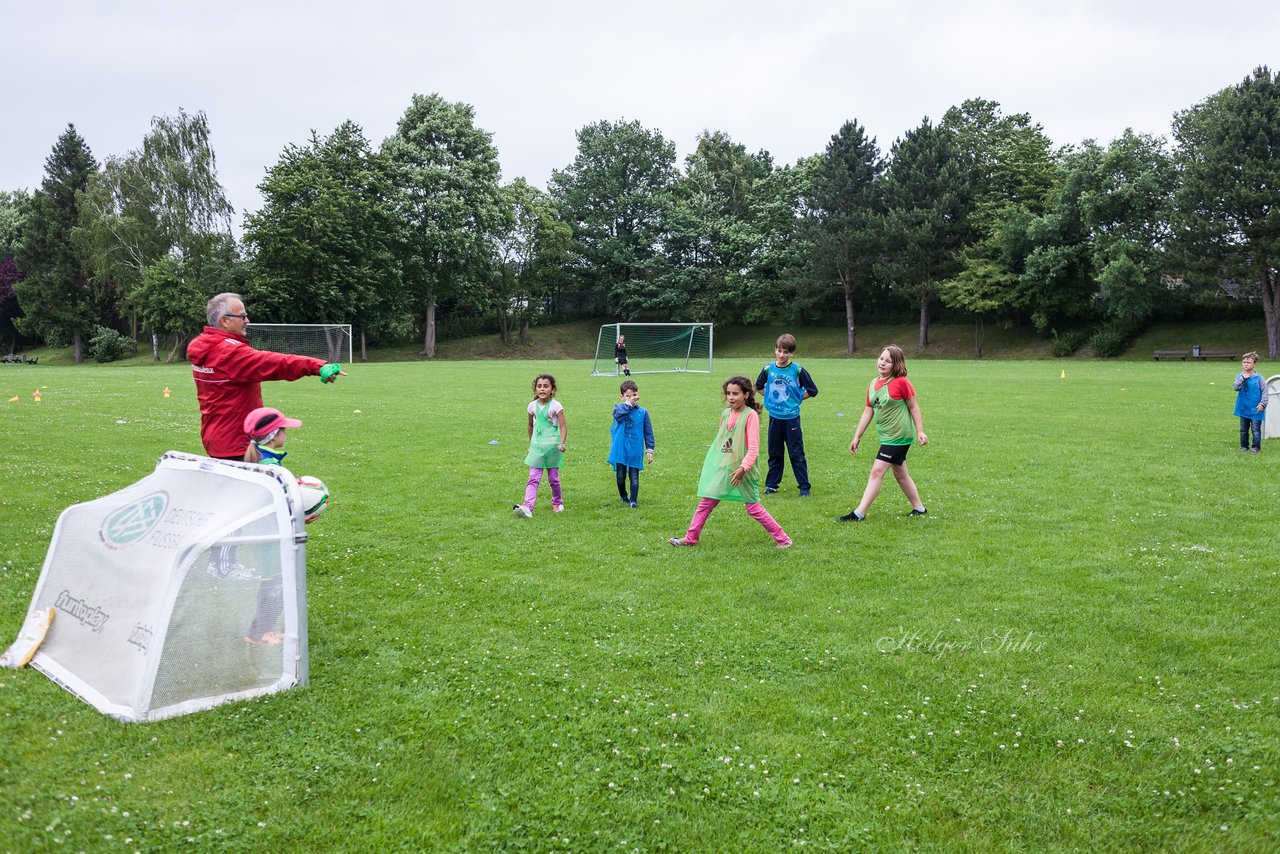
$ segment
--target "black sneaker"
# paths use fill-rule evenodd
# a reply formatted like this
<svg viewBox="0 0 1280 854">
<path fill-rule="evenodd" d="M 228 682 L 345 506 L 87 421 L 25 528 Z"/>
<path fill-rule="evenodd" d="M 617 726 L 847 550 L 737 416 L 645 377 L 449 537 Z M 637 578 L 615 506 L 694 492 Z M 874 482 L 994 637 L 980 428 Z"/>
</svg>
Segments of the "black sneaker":
<svg viewBox="0 0 1280 854">
<path fill-rule="evenodd" d="M 763 490 L 763 494 L 775 494 L 778 492 L 777 488 L 771 487 L 767 487 Z"/>
<path fill-rule="evenodd" d="M 917 509 L 913 508 L 908 515 L 911 517 L 916 517 L 925 516 L 927 513 L 927 508 Z"/>
<path fill-rule="evenodd" d="M 809 490 L 800 490 L 799 493 L 799 497 L 807 497 L 811 494 Z"/>
<path fill-rule="evenodd" d="M 859 516 L 855 509 L 837 519 L 838 522 L 858 522 L 863 521 L 866 517 Z"/>
</svg>

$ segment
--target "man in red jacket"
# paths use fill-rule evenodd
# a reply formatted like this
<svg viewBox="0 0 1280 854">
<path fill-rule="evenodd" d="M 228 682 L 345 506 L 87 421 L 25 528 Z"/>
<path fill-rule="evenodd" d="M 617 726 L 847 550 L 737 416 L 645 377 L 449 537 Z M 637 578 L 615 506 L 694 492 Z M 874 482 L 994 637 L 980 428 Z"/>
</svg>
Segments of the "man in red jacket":
<svg viewBox="0 0 1280 854">
<path fill-rule="evenodd" d="M 253 349 L 245 335 L 248 317 L 242 298 L 235 293 L 223 293 L 212 298 L 207 305 L 207 327 L 188 345 L 187 354 L 192 365 L 201 415 L 201 439 L 208 457 L 242 461 L 248 441 L 243 428 L 244 417 L 251 411 L 263 406 L 261 387 L 262 381 L 281 380 L 293 381 L 306 376 L 320 376 L 323 382 L 331 383 L 339 376 L 346 376 L 339 365 L 311 357 L 278 353 Z"/>
</svg>

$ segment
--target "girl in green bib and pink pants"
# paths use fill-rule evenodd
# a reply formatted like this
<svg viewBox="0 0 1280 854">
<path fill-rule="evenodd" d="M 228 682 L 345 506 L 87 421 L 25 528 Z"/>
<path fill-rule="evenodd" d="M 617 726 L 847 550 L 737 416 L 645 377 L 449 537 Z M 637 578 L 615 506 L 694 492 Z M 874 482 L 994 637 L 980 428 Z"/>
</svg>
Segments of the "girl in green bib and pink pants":
<svg viewBox="0 0 1280 854">
<path fill-rule="evenodd" d="M 706 456 L 698 487 L 699 503 L 684 537 L 669 539 L 672 546 L 693 546 L 697 544 L 703 527 L 712 510 L 722 501 L 744 503 L 748 515 L 760 523 L 774 539 L 779 549 L 792 546 L 792 540 L 760 503 L 761 468 L 759 454 L 760 411 L 762 407 L 755 399 L 754 386 L 748 378 L 736 375 L 722 385 L 727 408 L 721 414 L 718 433 Z"/>
<path fill-rule="evenodd" d="M 513 505 L 513 512 L 518 517 L 528 518 L 532 516 L 540 483 L 544 472 L 548 475 L 551 491 L 553 512 L 562 512 L 564 508 L 559 471 L 563 461 L 567 442 L 567 425 L 562 405 L 554 398 L 556 387 L 554 376 L 540 373 L 533 382 L 534 397 L 527 407 L 530 445 L 524 464 L 529 466 L 529 474 L 523 503 Z"/>
</svg>

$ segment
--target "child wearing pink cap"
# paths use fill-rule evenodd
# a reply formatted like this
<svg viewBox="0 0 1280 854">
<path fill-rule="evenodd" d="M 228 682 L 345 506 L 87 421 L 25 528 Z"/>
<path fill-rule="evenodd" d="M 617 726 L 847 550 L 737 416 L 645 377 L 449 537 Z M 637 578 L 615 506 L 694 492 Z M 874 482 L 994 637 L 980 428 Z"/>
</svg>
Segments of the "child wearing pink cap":
<svg viewBox="0 0 1280 854">
<path fill-rule="evenodd" d="M 260 407 L 250 412 L 244 420 L 244 430 L 250 441 L 244 456 L 246 462 L 280 466 L 287 453 L 282 450 L 287 438 L 287 429 L 303 426 L 301 421 L 289 418 L 276 408 Z M 256 646 L 273 646 L 281 644 L 285 636 L 275 628 L 282 611 L 282 579 L 277 576 L 264 579 L 259 589 L 257 609 L 254 618 L 245 635 L 245 643 Z"/>
<path fill-rule="evenodd" d="M 286 429 L 303 426 L 301 421 L 287 417 L 277 409 L 268 407 L 261 407 L 251 411 L 244 420 L 244 432 L 251 439 L 243 457 L 246 462 L 268 465 L 282 465 L 281 461 L 288 453 L 281 451 L 287 439 Z"/>
</svg>

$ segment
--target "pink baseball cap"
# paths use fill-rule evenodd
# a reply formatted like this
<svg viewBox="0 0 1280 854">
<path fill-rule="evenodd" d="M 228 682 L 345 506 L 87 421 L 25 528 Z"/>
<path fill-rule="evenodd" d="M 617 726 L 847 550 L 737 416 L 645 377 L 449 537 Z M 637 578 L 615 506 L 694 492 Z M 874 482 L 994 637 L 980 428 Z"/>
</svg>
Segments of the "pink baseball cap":
<svg viewBox="0 0 1280 854">
<path fill-rule="evenodd" d="M 277 409 L 268 407 L 261 407 L 250 412 L 246 417 L 243 425 L 245 433 L 252 439 L 261 439 L 266 436 L 281 428 L 293 428 L 302 426 L 302 422 L 298 420 L 289 418 Z"/>
</svg>

